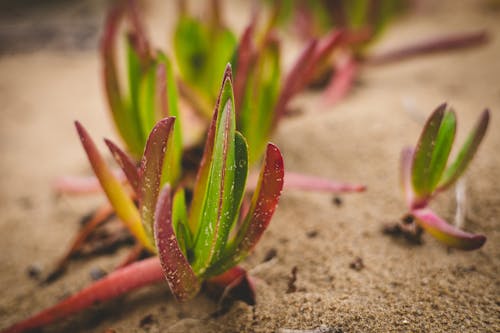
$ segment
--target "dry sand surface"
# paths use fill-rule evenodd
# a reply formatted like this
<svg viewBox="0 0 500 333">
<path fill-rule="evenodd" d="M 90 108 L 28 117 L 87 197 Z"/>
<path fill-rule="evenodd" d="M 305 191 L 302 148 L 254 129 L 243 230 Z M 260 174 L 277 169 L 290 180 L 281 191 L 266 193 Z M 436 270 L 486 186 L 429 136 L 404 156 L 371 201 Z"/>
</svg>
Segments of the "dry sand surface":
<svg viewBox="0 0 500 333">
<path fill-rule="evenodd" d="M 218 304 L 203 294 L 185 304 L 176 304 L 165 284 L 145 288 L 44 330 L 48 332 L 102 332 L 109 328 L 117 332 L 277 332 L 280 328 L 299 329 L 322 328 L 324 332 L 500 332 L 500 154 L 500 9 L 491 1 L 423 1 L 414 13 L 410 13 L 393 24 L 373 51 L 381 51 L 441 33 L 487 28 L 492 36 L 491 43 L 481 48 L 425 57 L 386 66 L 364 68 L 355 89 L 350 96 L 334 107 L 322 106 L 315 95 L 305 96 L 294 102 L 305 114 L 284 121 L 273 139 L 283 150 L 287 169 L 366 184 L 369 190 L 363 194 L 341 195 L 342 205 L 333 204 L 331 195 L 294 192 L 284 193 L 275 217 L 255 252 L 244 264 L 257 280 L 257 306 L 235 302 L 224 315 L 213 316 Z M 61 255 L 77 230 L 79 218 L 104 200 L 102 195 L 91 197 L 55 197 L 50 186 L 54 178 L 63 174 L 86 175 L 91 173 L 71 122 L 78 118 L 95 137 L 116 136 L 109 121 L 99 79 L 99 60 L 95 48 L 62 49 L 56 45 L 20 53 L 5 53 L 0 59 L 0 327 L 5 327 L 55 302 L 91 283 L 89 272 L 96 266 L 109 271 L 128 254 L 125 247 L 113 254 L 73 262 L 65 276 L 52 285 L 41 287 L 26 275 L 27 267 L 34 263 L 46 270 Z M 384 223 L 398 220 L 405 210 L 398 182 L 398 162 L 400 149 L 416 141 L 421 126 L 409 112 L 409 108 L 425 116 L 442 101 L 451 102 L 458 114 L 461 141 L 484 106 L 492 109 L 492 121 L 484 143 L 467 175 L 470 210 L 465 229 L 486 234 L 489 240 L 481 250 L 473 252 L 450 250 L 426 234 L 423 245 L 417 246 L 383 236 L 380 229 Z M 155 3 L 147 7 L 156 29 L 153 34 L 161 43 L 173 21 L 164 4 Z M 454 198 L 451 190 L 435 203 L 436 210 L 450 222 L 454 217 Z M 287 292 L 294 266 L 297 270 L 295 292 Z M 365 267 L 355 271 L 349 264 L 360 257 Z M 278 254 L 270 262 L 262 263 L 271 249 Z M 228 20 L 241 28 L 244 21 L 233 16 Z"/>
</svg>

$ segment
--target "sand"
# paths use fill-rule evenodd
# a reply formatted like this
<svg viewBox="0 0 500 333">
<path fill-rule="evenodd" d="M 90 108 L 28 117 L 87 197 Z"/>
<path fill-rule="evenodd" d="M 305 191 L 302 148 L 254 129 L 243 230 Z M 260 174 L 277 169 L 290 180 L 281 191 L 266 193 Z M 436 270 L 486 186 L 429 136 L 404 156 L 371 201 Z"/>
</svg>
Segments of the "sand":
<svg viewBox="0 0 500 333">
<path fill-rule="evenodd" d="M 342 203 L 339 207 L 332 202 L 333 195 L 292 191 L 285 192 L 273 221 L 253 255 L 243 264 L 257 280 L 257 306 L 236 302 L 223 315 L 213 316 L 218 304 L 203 293 L 184 305 L 176 303 L 164 284 L 145 288 L 48 328 L 44 332 L 102 332 L 110 328 L 116 332 L 281 332 L 285 329 L 314 329 L 318 332 L 498 332 L 500 328 L 500 229 L 498 221 L 500 214 L 500 156 L 497 151 L 500 140 L 500 11 L 492 9 L 491 1 L 422 1 L 416 10 L 394 23 L 372 51 L 378 52 L 441 33 L 487 28 L 493 38 L 486 47 L 415 59 L 391 65 L 363 68 L 356 87 L 348 97 L 336 106 L 324 106 L 316 94 L 307 94 L 293 103 L 304 113 L 282 123 L 273 140 L 282 149 L 287 169 L 368 185 L 367 193 L 341 195 Z M 107 112 L 99 79 L 99 61 L 96 49 L 63 47 L 43 45 L 30 51 L 4 53 L 0 59 L 0 264 L 0 328 L 5 327 L 77 291 L 91 282 L 89 271 L 96 266 L 109 271 L 128 254 L 125 247 L 114 254 L 73 262 L 65 276 L 54 284 L 42 288 L 26 275 L 27 268 L 34 263 L 46 271 L 68 245 L 77 229 L 79 218 L 105 200 L 102 195 L 81 197 L 55 197 L 50 186 L 56 177 L 67 174 L 86 175 L 91 173 L 71 122 L 78 118 L 95 137 L 116 137 Z M 381 230 L 384 223 L 396 221 L 406 212 L 397 177 L 399 153 L 404 146 L 414 144 L 421 127 L 409 109 L 425 117 L 442 101 L 450 102 L 458 113 L 460 141 L 484 107 L 491 107 L 492 121 L 483 145 L 467 175 L 469 213 L 465 229 L 487 235 L 485 247 L 473 252 L 450 250 L 426 234 L 422 245 L 414 245 L 382 235 Z M 155 3 L 147 8 L 157 29 L 153 34 L 158 41 L 165 38 L 164 28 L 170 25 L 160 17 L 173 17 Z M 449 222 L 454 217 L 454 198 L 451 190 L 432 205 Z M 297 272 L 294 292 L 287 292 L 294 266 Z M 350 267 L 359 257 L 364 267 L 358 271 Z M 262 263 L 271 249 L 277 252 L 275 259 Z M 241 21 L 231 17 L 230 21 L 241 27 Z"/>
</svg>

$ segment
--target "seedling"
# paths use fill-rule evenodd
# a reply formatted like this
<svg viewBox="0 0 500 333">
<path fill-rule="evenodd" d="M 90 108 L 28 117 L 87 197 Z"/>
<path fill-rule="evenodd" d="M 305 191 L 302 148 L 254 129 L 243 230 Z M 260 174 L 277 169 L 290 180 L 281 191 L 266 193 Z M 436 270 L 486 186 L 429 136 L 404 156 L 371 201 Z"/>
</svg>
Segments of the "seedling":
<svg viewBox="0 0 500 333">
<path fill-rule="evenodd" d="M 126 175 L 130 189 L 120 183 L 110 170 L 87 132 L 80 123 L 76 123 L 78 134 L 94 171 L 117 214 L 144 248 L 158 254 L 158 258 L 148 259 L 118 270 L 72 297 L 3 332 L 21 332 L 48 324 L 99 302 L 105 301 L 147 284 L 157 282 L 163 275 L 177 301 L 185 301 L 192 298 L 199 292 L 202 282 L 211 279 L 215 284 L 233 287 L 244 281 L 248 284 L 245 271 L 234 267 L 245 258 L 254 247 L 267 227 L 275 210 L 283 187 L 284 171 L 283 159 L 278 148 L 272 143 L 268 143 L 263 167 L 247 213 L 241 211 L 248 171 L 248 153 L 245 139 L 235 128 L 234 102 L 230 66 L 225 73 L 222 86 L 211 123 L 191 202 L 188 211 L 183 188 L 179 187 L 173 192 L 163 173 L 170 171 L 170 164 L 165 168 L 175 121 L 175 117 L 167 117 L 156 124 L 149 135 L 139 171 L 123 151 L 110 141 L 105 140 L 114 157 Z M 133 198 L 137 198 L 139 205 L 135 205 Z"/>
<path fill-rule="evenodd" d="M 307 46 L 286 78 L 281 82 L 279 43 L 268 29 L 260 39 L 256 37 L 256 16 L 245 31 L 238 45 L 229 43 L 228 31 L 220 22 L 220 14 L 213 14 L 208 24 L 190 17 L 183 11 L 176 30 L 175 47 L 179 68 L 184 80 L 176 80 L 172 64 L 164 53 L 151 50 L 139 13 L 133 0 L 111 9 L 107 18 L 101 48 L 104 71 L 104 80 L 110 109 L 118 131 L 131 155 L 131 164 L 139 163 L 148 134 L 160 117 L 176 116 L 176 123 L 164 167 L 170 169 L 162 175 L 174 188 L 181 182 L 187 186 L 193 183 L 194 167 L 199 161 L 204 143 L 201 137 L 192 138 L 193 122 L 185 122 L 184 132 L 179 119 L 189 120 L 189 110 L 186 106 L 186 99 L 195 105 L 214 104 L 216 100 L 212 82 L 220 62 L 230 57 L 228 52 L 215 52 L 211 44 L 211 36 L 220 36 L 221 49 L 229 49 L 226 43 L 233 44 L 231 53 L 237 66 L 234 86 L 236 107 L 234 111 L 236 127 L 247 139 L 250 171 L 263 157 L 267 143 L 280 120 L 285 115 L 288 101 L 305 87 L 314 74 L 315 69 L 343 40 L 342 33 L 334 32 L 320 41 L 314 40 Z M 294 189 L 334 192 L 359 192 L 366 188 L 361 185 L 340 183 L 325 179 L 293 173 L 288 173 L 286 188 Z M 77 237 L 71 247 L 45 281 L 52 281 L 61 274 L 73 253 L 84 243 L 86 238 L 104 219 L 96 217 L 108 216 L 112 211 L 103 207 Z M 126 39 L 127 89 L 122 88 L 118 75 L 117 60 L 119 33 L 118 29 L 123 22 L 128 22 L 129 31 Z M 91 179 L 78 183 L 67 181 L 59 184 L 75 193 L 79 190 L 100 189 L 100 183 Z M 205 97 L 200 97 L 200 93 L 191 93 L 186 91 L 204 92 Z M 189 34 L 196 34 L 192 39 L 183 38 Z M 178 86 L 183 94 L 184 100 L 178 93 Z M 125 181 L 125 176 L 121 173 L 120 181 Z M 254 180 L 249 186 L 256 187 Z M 203 59 L 203 63 L 197 63 L 199 58 Z"/>
<path fill-rule="evenodd" d="M 415 148 L 406 148 L 402 151 L 401 166 L 402 185 L 409 212 L 415 219 L 418 226 L 449 247 L 454 247 L 465 250 L 472 250 L 480 248 L 486 242 L 486 237 L 482 235 L 476 235 L 464 232 L 447 223 L 428 207 L 434 197 L 454 184 L 463 174 L 472 160 L 486 132 L 489 121 L 489 111 L 485 110 L 481 115 L 478 122 L 466 140 L 452 163 L 448 164 L 449 157 L 455 137 L 456 121 L 455 112 L 443 103 L 431 114 L 424 127 L 418 142 Z"/>
</svg>

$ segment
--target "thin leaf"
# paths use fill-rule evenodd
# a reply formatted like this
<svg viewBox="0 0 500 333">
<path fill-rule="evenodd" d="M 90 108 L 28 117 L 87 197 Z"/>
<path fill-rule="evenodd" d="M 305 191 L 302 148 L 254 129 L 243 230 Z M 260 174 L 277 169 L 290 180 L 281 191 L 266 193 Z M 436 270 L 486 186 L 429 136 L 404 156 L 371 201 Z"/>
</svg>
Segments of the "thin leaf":
<svg viewBox="0 0 500 333">
<path fill-rule="evenodd" d="M 141 163 L 141 167 L 139 187 L 140 191 L 139 198 L 141 218 L 146 233 L 151 236 L 153 235 L 154 214 L 160 189 L 161 175 L 163 168 L 163 163 L 168 141 L 171 133 L 175 118 L 169 117 L 158 122 L 151 132 L 149 136 Z"/>
<path fill-rule="evenodd" d="M 117 180 L 107 166 L 94 143 L 87 132 L 79 122 L 74 122 L 83 146 L 94 171 L 112 206 L 115 208 L 117 216 L 123 221 L 138 241 L 146 248 L 154 253 L 156 250 L 150 240 L 147 236 L 141 224 L 141 217 L 133 201 L 118 179 Z"/>
<path fill-rule="evenodd" d="M 280 68 L 280 50 L 278 41 L 270 37 L 256 56 L 256 61 L 247 79 L 247 85 L 238 122 L 238 127 L 245 137 L 248 143 L 249 151 L 249 162 L 251 165 L 260 160 L 266 147 L 266 143 L 271 135 L 273 119 L 276 113 L 272 112 L 276 105 L 280 89 L 280 81 L 281 77 Z"/>
<path fill-rule="evenodd" d="M 308 44 L 304 49 L 297 60 L 285 79 L 279 96 L 275 110 L 275 115 L 273 121 L 273 127 L 277 127 L 276 126 L 280 119 L 286 112 L 286 107 L 289 101 L 294 95 L 297 91 L 297 87 L 302 87 L 301 79 L 303 79 L 303 75 L 307 72 L 307 67 L 303 65 L 313 56 L 317 45 L 317 40 L 311 40 Z"/>
<path fill-rule="evenodd" d="M 429 176 L 429 187 L 434 191 L 440 180 L 445 169 L 455 136 L 456 124 L 456 117 L 454 112 L 451 110 L 445 112 L 433 147 L 432 156 L 429 167 L 430 171 Z"/>
<path fill-rule="evenodd" d="M 464 232 L 452 226 L 438 216 L 430 209 L 418 209 L 410 211 L 414 215 L 418 224 L 439 241 L 450 247 L 458 248 L 464 250 L 474 250 L 480 248 L 486 241 L 486 237 L 482 235 L 476 235 Z"/>
<path fill-rule="evenodd" d="M 434 190 L 430 181 L 432 173 L 431 164 L 434 148 L 444 114 L 447 105 L 443 103 L 431 114 L 424 127 L 416 147 L 412 164 L 412 183 L 415 194 L 420 198 L 424 198 L 430 196 Z"/>
<path fill-rule="evenodd" d="M 474 130 L 469 135 L 462 147 L 453 163 L 447 168 L 438 186 L 440 191 L 453 184 L 463 173 L 467 168 L 470 162 L 473 158 L 479 146 L 483 139 L 488 127 L 490 115 L 489 114 L 489 110 L 485 110 L 481 115 Z"/>
<path fill-rule="evenodd" d="M 245 139 L 241 133 L 236 131 L 235 134 L 235 164 L 234 187 L 232 195 L 233 197 L 233 204 L 232 213 L 236 216 L 240 208 L 245 190 L 246 180 L 248 176 L 248 148 L 247 143 Z"/>
<path fill-rule="evenodd" d="M 240 227 L 233 241 L 230 243 L 225 251 L 225 256 L 209 270 L 205 274 L 206 277 L 218 275 L 234 266 L 246 257 L 256 244 L 269 224 L 273 214 L 277 206 L 283 186 L 284 178 L 284 167 L 282 155 L 277 147 L 270 142 L 267 148 L 265 160 L 261 172 L 257 188 L 253 195 L 251 207 L 243 223 Z"/>
<path fill-rule="evenodd" d="M 106 20 L 103 37 L 100 46 L 103 69 L 103 80 L 108 103 L 114 122 L 120 135 L 133 155 L 137 158 L 142 152 L 142 147 L 136 132 L 132 124 L 131 119 L 130 107 L 125 103 L 117 72 L 116 57 L 116 53 L 117 35 L 120 21 L 123 18 L 124 10 L 123 6 L 116 6 L 110 10 Z"/>
<path fill-rule="evenodd" d="M 127 13 L 131 23 L 133 40 L 134 40 L 134 49 L 136 50 L 142 65 L 147 66 L 151 60 L 151 53 L 149 43 L 139 11 L 136 0 L 129 0 L 127 4 Z"/>
<path fill-rule="evenodd" d="M 174 51 L 177 64 L 184 79 L 192 85 L 200 84 L 205 85 L 206 72 L 208 69 L 207 63 L 210 51 L 208 32 L 202 24 L 198 20 L 185 16 L 180 17 L 174 32 Z M 201 79 L 202 82 L 196 81 Z"/>
<path fill-rule="evenodd" d="M 170 194 L 170 186 L 167 184 L 162 190 L 159 196 L 155 214 L 154 231 L 156 245 L 158 249 L 158 253 L 165 278 L 166 279 L 173 294 L 178 301 L 185 301 L 195 296 L 200 289 L 200 282 L 180 248 L 174 233 L 172 226 L 172 204 Z"/>
<path fill-rule="evenodd" d="M 366 186 L 357 184 L 342 183 L 319 177 L 316 177 L 298 173 L 287 172 L 285 177 L 284 186 L 285 189 L 298 189 L 303 190 L 318 191 L 338 193 L 361 192 L 366 190 Z"/>
<path fill-rule="evenodd" d="M 345 61 L 336 64 L 335 72 L 327 86 L 324 90 L 322 98 L 327 105 L 331 106 L 342 100 L 349 92 L 352 88 L 358 72 L 358 65 L 352 57 L 348 57 Z"/>
<path fill-rule="evenodd" d="M 162 181 L 162 184 L 166 183 L 175 184 L 181 175 L 181 162 L 183 150 L 183 139 L 181 118 L 179 110 L 178 93 L 177 87 L 173 71 L 172 65 L 168 57 L 160 51 L 158 54 L 157 81 L 158 93 L 160 97 L 160 104 L 159 108 L 162 112 L 163 116 L 171 116 L 176 117 L 176 125 L 173 130 L 173 136 L 171 146 L 167 152 L 166 158 L 164 165 L 168 167 L 169 171 L 167 173 L 164 169 Z"/>
<path fill-rule="evenodd" d="M 134 190 L 136 194 L 140 192 L 139 189 L 139 177 L 138 168 L 128 155 L 115 144 L 111 141 L 105 138 L 105 142 L 117 163 L 123 171 L 126 176 L 129 183 Z"/>
<path fill-rule="evenodd" d="M 196 235 L 198 228 L 198 224 L 200 219 L 209 178 L 210 168 L 213 152 L 216 128 L 219 116 L 219 110 L 223 96 L 224 88 L 226 86 L 226 82 L 230 82 L 232 80 L 231 67 L 227 65 L 223 79 L 223 84 L 216 102 L 212 120 L 210 125 L 208 131 L 203 154 L 197 174 L 195 186 L 193 192 L 193 199 L 190 207 L 188 224 L 191 232 Z"/>
<path fill-rule="evenodd" d="M 245 91 L 249 73 L 254 56 L 255 50 L 252 41 L 253 38 L 256 20 L 252 19 L 249 25 L 245 29 L 241 38 L 237 51 L 237 57 L 235 69 L 234 90 L 234 95 L 236 106 L 236 114 L 239 115 Z"/>
<path fill-rule="evenodd" d="M 232 99 L 226 99 L 225 105 L 220 117 L 216 131 L 208 185 L 199 227 L 196 237 L 194 250 L 195 258 L 193 265 L 194 270 L 199 274 L 203 273 L 208 266 L 214 261 L 218 260 L 225 245 L 230 230 L 235 219 L 235 213 L 231 210 L 234 206 L 233 202 L 235 198 L 233 198 L 235 170 L 235 147 L 234 138 L 235 134 L 234 105 Z M 226 88 L 231 89 L 230 93 L 232 98 L 232 90 L 230 81 Z"/>
<path fill-rule="evenodd" d="M 142 133 L 145 134 L 150 133 L 155 124 L 156 120 L 156 87 L 156 66 L 151 66 L 143 75 L 140 81 L 139 92 L 139 96 L 138 113 L 140 121 L 138 125 L 141 126 Z"/>
<path fill-rule="evenodd" d="M 176 191 L 174 195 L 172 213 L 172 224 L 181 250 L 187 258 L 187 249 L 191 249 L 193 245 L 192 235 L 191 235 L 187 226 L 187 209 L 184 190 L 181 188 Z"/>
</svg>

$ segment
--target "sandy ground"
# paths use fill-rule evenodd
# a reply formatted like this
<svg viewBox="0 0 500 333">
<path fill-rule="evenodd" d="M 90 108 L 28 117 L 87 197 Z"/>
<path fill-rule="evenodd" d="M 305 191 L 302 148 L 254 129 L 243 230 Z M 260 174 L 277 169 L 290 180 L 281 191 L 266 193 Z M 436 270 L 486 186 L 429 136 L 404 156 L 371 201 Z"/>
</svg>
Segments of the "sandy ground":
<svg viewBox="0 0 500 333">
<path fill-rule="evenodd" d="M 296 101 L 306 114 L 284 121 L 274 140 L 283 150 L 287 169 L 367 184 L 369 189 L 365 194 L 342 195 L 342 206 L 333 205 L 331 195 L 296 192 L 285 192 L 271 226 L 254 253 L 244 264 L 257 280 L 257 306 L 237 302 L 221 317 L 212 316 L 218 305 L 203 294 L 183 305 L 175 303 L 165 284 L 145 288 L 118 300 L 93 309 L 51 328 L 46 332 L 102 332 L 109 328 L 119 332 L 277 332 L 280 328 L 309 329 L 321 327 L 327 332 L 497 332 L 500 328 L 500 230 L 498 220 L 500 213 L 500 156 L 497 151 L 500 140 L 500 12 L 487 7 L 491 1 L 462 1 L 459 6 L 450 1 L 424 2 L 415 12 L 395 23 L 376 47 L 378 51 L 440 33 L 487 28 L 493 37 L 491 43 L 482 48 L 417 59 L 387 66 L 363 68 L 357 87 L 350 96 L 335 107 L 322 106 L 314 95 Z M 65 174 L 89 174 L 88 165 L 71 123 L 77 118 L 88 127 L 94 137 L 115 136 L 107 114 L 99 79 L 99 62 L 95 49 L 74 50 L 43 47 L 37 51 L 4 55 L 0 59 L 0 287 L 0 327 L 4 327 L 58 301 L 90 283 L 89 271 L 96 266 L 108 271 L 127 255 L 125 248 L 115 254 L 73 263 L 64 278 L 47 287 L 41 287 L 27 276 L 26 269 L 33 262 L 45 270 L 59 257 L 78 228 L 78 219 L 103 200 L 102 196 L 77 198 L 67 197 L 55 198 L 51 189 L 53 178 Z M 421 127 L 407 111 L 409 105 L 424 116 L 442 101 L 449 101 L 458 112 L 460 140 L 484 107 L 492 109 L 492 122 L 483 146 L 467 175 L 470 211 L 465 229 L 486 234 L 489 240 L 481 250 L 473 252 L 450 250 L 426 235 L 422 246 L 415 246 L 383 236 L 380 230 L 384 223 L 398 220 L 405 210 L 398 182 L 398 159 L 401 148 L 416 141 Z M 452 192 L 436 201 L 435 209 L 450 222 L 455 211 Z M 286 293 L 293 267 L 297 269 L 296 292 Z M 160 10 L 151 10 L 153 21 L 163 27 Z M 359 256 L 365 267 L 358 271 L 349 266 Z M 266 253 L 276 249 L 277 258 L 263 264 Z M 144 325 L 140 321 L 149 315 L 151 320 Z"/>
</svg>

